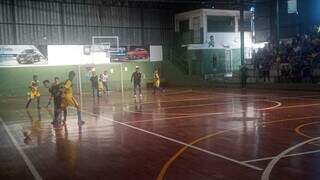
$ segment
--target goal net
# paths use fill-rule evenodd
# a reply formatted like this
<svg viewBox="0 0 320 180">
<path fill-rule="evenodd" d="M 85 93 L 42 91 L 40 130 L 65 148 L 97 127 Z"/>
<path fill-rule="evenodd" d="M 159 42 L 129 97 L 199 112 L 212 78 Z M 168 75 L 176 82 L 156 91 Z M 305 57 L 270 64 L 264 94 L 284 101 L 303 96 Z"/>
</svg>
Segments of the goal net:
<svg viewBox="0 0 320 180">
<path fill-rule="evenodd" d="M 119 50 L 119 40 L 118 36 L 93 36 L 92 39 L 92 43 L 91 47 L 92 57 L 93 64 L 110 63 L 111 61 L 112 53 L 118 52 Z"/>
<path fill-rule="evenodd" d="M 92 36 L 92 43 L 89 48 L 88 53 L 92 59 L 92 62 L 87 64 L 84 66 L 78 69 L 79 73 L 79 80 L 82 85 L 79 89 L 81 94 L 86 93 L 92 93 L 91 84 L 90 79 L 94 72 L 99 78 L 106 71 L 108 88 L 107 90 L 104 86 L 104 90 L 108 91 L 111 93 L 123 93 L 124 89 L 123 84 L 123 71 L 121 63 L 111 63 L 111 53 L 116 53 L 119 49 L 119 40 L 118 36 Z"/>
</svg>

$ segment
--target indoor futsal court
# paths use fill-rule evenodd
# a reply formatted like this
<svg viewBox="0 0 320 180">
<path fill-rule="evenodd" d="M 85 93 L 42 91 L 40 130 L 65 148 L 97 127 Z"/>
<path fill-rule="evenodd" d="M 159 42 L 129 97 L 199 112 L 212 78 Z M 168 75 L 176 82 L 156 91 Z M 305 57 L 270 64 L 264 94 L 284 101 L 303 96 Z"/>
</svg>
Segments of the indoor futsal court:
<svg viewBox="0 0 320 180">
<path fill-rule="evenodd" d="M 0 0 L 0 180 L 320 180 L 320 0 L 95 0 Z"/>
<path fill-rule="evenodd" d="M 1 101 L 7 105 L 1 107 L 2 120 L 1 124 L 1 138 L 2 142 L 1 159 L 10 169 L 1 164 L 2 176 L 17 179 L 122 179 L 255 179 L 318 179 L 319 138 L 317 134 L 319 130 L 319 111 L 320 97 L 318 92 L 303 93 L 298 91 L 238 90 L 218 89 L 172 89 L 155 98 L 150 92 L 144 92 L 143 100 L 137 101 L 128 97 L 123 103 L 118 94 L 109 99 L 101 99 L 98 103 L 89 96 L 83 96 L 82 114 L 87 124 L 78 127 L 75 111 L 70 112 L 70 116 L 65 126 L 53 129 L 50 123 L 52 119 L 50 110 L 43 108 L 39 110 L 35 108 L 26 111 L 23 105 L 24 101 L 20 98 L 6 98 Z M 22 131 L 26 128 L 32 128 L 32 141 L 25 145 Z"/>
</svg>

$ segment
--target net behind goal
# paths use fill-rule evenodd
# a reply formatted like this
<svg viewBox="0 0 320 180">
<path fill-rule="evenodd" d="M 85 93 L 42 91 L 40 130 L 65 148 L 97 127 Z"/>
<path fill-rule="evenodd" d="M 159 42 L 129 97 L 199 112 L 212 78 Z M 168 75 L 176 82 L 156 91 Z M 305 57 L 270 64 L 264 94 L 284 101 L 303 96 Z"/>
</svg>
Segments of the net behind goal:
<svg viewBox="0 0 320 180">
<path fill-rule="evenodd" d="M 87 64 L 85 68 L 83 68 L 81 73 L 84 78 L 81 83 L 85 85 L 83 88 L 87 93 L 90 89 L 90 76 L 92 75 L 92 71 L 95 71 L 97 75 L 101 74 L 105 71 L 107 71 L 109 77 L 108 82 L 109 85 L 108 90 L 112 92 L 119 92 L 123 93 L 124 89 L 123 84 L 123 71 L 121 63 L 114 63 L 110 64 L 112 55 L 112 53 L 116 53 L 119 52 L 119 36 L 92 36 L 91 52 L 92 64 Z M 108 66 L 99 66 L 105 64 Z"/>
<path fill-rule="evenodd" d="M 110 63 L 111 61 L 112 53 L 118 52 L 119 50 L 119 40 L 118 36 L 93 36 L 92 39 L 91 51 L 93 56 L 92 57 L 93 64 Z"/>
</svg>

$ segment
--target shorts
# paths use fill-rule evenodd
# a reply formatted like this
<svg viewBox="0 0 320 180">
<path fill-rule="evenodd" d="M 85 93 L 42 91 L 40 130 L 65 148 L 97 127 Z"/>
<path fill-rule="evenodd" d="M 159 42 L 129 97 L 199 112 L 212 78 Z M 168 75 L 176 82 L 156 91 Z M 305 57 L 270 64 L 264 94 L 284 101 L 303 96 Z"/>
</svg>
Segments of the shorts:
<svg viewBox="0 0 320 180">
<path fill-rule="evenodd" d="M 57 109 L 55 110 L 60 109 L 61 109 L 62 99 L 61 97 L 54 97 L 54 109 Z"/>
<path fill-rule="evenodd" d="M 153 85 L 155 86 L 153 87 L 159 88 L 160 86 L 160 80 L 155 80 L 157 81 L 154 81 Z"/>
<path fill-rule="evenodd" d="M 71 97 L 65 96 L 67 97 L 63 97 L 61 103 L 61 108 L 64 109 L 65 109 L 70 106 L 73 107 L 79 108 L 80 107 L 79 104 L 76 99 L 72 96 Z"/>
<path fill-rule="evenodd" d="M 28 95 L 30 99 L 34 99 L 36 97 L 40 97 L 40 92 L 38 91 L 30 91 L 28 94 Z"/>
</svg>

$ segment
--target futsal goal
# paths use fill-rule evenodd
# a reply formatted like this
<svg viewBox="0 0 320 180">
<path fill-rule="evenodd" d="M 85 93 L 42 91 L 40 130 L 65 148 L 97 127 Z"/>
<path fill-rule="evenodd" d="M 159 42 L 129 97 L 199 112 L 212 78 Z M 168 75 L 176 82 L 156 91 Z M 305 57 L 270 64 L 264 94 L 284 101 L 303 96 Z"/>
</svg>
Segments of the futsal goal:
<svg viewBox="0 0 320 180">
<path fill-rule="evenodd" d="M 119 50 L 119 36 L 92 36 L 92 43 L 89 47 L 88 54 L 90 54 L 91 60 L 89 63 L 84 65 L 84 67 L 78 67 L 79 77 L 79 86 L 80 94 L 83 94 L 83 92 L 90 92 L 91 83 L 90 78 L 94 70 L 97 76 L 101 74 L 106 70 L 109 77 L 108 82 L 108 86 L 109 91 L 114 92 L 120 92 L 123 94 L 124 89 L 123 76 L 123 70 L 122 63 L 112 62 L 111 64 L 112 58 L 112 53 L 116 54 Z"/>
</svg>

